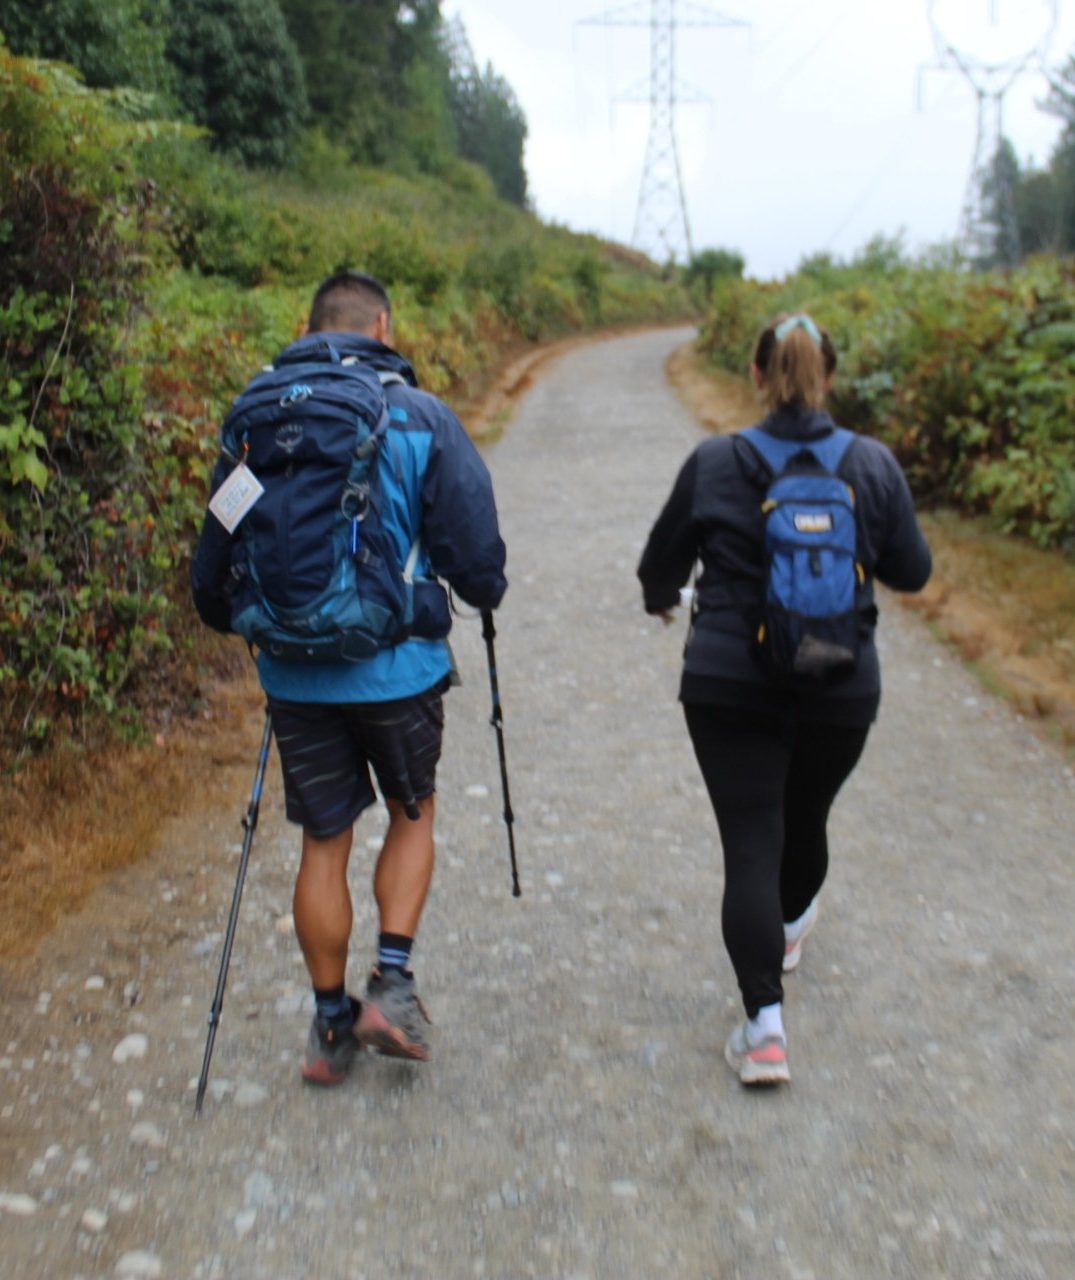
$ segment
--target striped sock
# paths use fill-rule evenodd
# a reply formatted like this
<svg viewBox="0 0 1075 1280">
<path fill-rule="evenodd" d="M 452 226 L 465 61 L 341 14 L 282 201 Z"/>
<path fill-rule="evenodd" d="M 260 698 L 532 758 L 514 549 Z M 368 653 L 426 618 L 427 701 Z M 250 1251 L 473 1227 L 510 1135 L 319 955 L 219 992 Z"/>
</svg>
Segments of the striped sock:
<svg viewBox="0 0 1075 1280">
<path fill-rule="evenodd" d="M 317 1014 L 323 1020 L 333 1022 L 342 1021 L 345 1015 L 352 1016 L 351 1004 L 345 990 L 345 986 L 341 983 L 336 987 L 325 989 L 314 988 L 314 994 Z"/>
<path fill-rule="evenodd" d="M 401 935 L 383 932 L 379 934 L 378 955 L 378 966 L 382 971 L 389 968 L 396 969 L 403 972 L 407 972 L 414 939 Z"/>
</svg>

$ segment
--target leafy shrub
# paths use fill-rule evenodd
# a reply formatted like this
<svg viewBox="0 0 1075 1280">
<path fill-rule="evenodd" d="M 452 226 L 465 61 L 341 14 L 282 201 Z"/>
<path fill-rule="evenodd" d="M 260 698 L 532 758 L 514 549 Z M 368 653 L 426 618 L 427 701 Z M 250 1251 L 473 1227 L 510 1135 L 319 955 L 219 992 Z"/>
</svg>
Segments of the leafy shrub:
<svg viewBox="0 0 1075 1280">
<path fill-rule="evenodd" d="M 757 333 L 777 312 L 806 308 L 831 331 L 841 354 L 840 372 L 830 402 L 836 417 L 885 441 L 898 456 L 919 499 L 990 515 L 1004 530 L 1022 534 L 1041 546 L 1075 546 L 1075 373 L 1069 355 L 1075 332 L 1075 266 L 1067 260 L 1044 257 L 1009 275 L 978 274 L 895 261 L 884 244 L 848 267 L 818 261 L 780 285 L 735 282 L 719 286 L 700 343 L 719 366 L 745 372 Z"/>
<path fill-rule="evenodd" d="M 77 721 L 82 704 L 110 709 L 134 666 L 167 642 L 160 625 L 160 590 L 174 567 L 153 542 L 155 519 L 143 482 L 146 464 L 139 437 L 140 384 L 137 370 L 124 360 L 122 345 L 131 306 L 137 295 L 140 268 L 131 248 L 135 231 L 115 164 L 100 161 L 120 139 L 100 100 L 57 71 L 13 58 L 0 48 L 0 146 L 11 159 L 0 184 L 0 383 L 3 398 L 0 434 L 0 538 L 7 570 L 0 581 L 0 660 L 7 714 L 19 717 L 22 731 L 30 740 L 46 737 L 56 715 L 68 710 Z"/>
<path fill-rule="evenodd" d="M 505 314 L 517 314 L 522 307 L 531 283 L 538 259 L 536 248 L 532 241 L 524 239 L 514 239 L 497 245 L 475 244 L 470 250 L 464 267 L 463 280 L 468 288 L 488 295 Z"/>
</svg>

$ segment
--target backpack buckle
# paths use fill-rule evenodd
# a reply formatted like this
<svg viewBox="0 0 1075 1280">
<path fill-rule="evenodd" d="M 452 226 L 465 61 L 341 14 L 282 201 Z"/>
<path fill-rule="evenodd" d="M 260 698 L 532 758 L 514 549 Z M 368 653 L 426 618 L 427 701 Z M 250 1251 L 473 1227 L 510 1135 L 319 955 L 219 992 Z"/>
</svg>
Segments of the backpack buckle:
<svg viewBox="0 0 1075 1280">
<path fill-rule="evenodd" d="M 287 408 L 294 404 L 303 402 L 309 398 L 312 394 L 311 388 L 307 385 L 303 384 L 294 384 L 289 390 L 285 396 L 281 397 L 280 402 L 281 407 Z"/>
<path fill-rule="evenodd" d="M 345 518 L 360 522 L 364 519 L 369 508 L 369 500 L 370 490 L 368 485 L 347 485 L 344 490 L 341 497 L 341 511 Z"/>
</svg>

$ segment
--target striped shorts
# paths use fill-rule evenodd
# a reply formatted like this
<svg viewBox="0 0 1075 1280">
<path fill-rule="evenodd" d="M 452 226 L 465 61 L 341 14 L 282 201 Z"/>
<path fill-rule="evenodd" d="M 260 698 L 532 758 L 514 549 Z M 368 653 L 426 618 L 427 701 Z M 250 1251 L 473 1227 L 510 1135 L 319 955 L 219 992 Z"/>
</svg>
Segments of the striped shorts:
<svg viewBox="0 0 1075 1280">
<path fill-rule="evenodd" d="M 399 801 L 411 819 L 419 818 L 417 801 L 434 793 L 436 768 L 441 754 L 444 721 L 442 695 L 447 681 L 427 691 L 401 700 L 353 704 L 297 703 L 268 699 L 282 767 L 287 817 L 316 839 L 329 839 L 350 827 L 362 811 L 377 801 L 370 770 L 384 799 Z"/>
</svg>

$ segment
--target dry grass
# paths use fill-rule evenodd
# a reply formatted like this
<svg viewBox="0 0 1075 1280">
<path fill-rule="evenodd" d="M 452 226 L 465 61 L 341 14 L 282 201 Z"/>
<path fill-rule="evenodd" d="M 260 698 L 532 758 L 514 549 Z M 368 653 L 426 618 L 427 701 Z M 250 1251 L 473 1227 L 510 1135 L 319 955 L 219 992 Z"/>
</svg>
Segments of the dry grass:
<svg viewBox="0 0 1075 1280">
<path fill-rule="evenodd" d="M 985 522 L 943 512 L 924 515 L 922 522 L 934 552 L 934 574 L 922 595 L 898 597 L 907 607 L 922 612 L 940 638 L 953 645 L 986 686 L 1068 748 L 1075 747 L 1075 565 L 1060 552 L 1046 552 L 996 531 Z M 712 431 L 729 431 L 756 420 L 762 415 L 754 390 L 746 379 L 715 371 L 691 346 L 674 353 L 667 371 L 688 408 Z"/>
<path fill-rule="evenodd" d="M 765 415 L 762 403 L 755 389 L 747 379 L 715 369 L 691 343 L 671 354 L 666 366 L 667 376 L 690 412 L 710 431 L 721 433 L 745 427 L 761 419 Z"/>
<path fill-rule="evenodd" d="M 1068 747 L 1075 745 L 1075 565 L 1060 552 L 1046 552 L 997 532 L 982 521 L 943 512 L 924 515 L 923 523 L 934 553 L 934 577 L 921 595 L 904 600 L 908 607 L 921 611 L 980 673 L 985 681 L 1029 718 L 1039 720 Z"/>
<path fill-rule="evenodd" d="M 251 711 L 261 700 L 250 662 L 239 664 L 232 657 L 201 716 L 155 731 L 147 744 L 128 745 L 111 742 L 105 748 L 59 747 L 0 782 L 0 802 L 4 815 L 0 860 L 0 957 L 26 956 L 68 914 L 80 909 L 105 877 L 143 857 L 154 845 L 164 825 L 190 805 L 192 797 L 209 795 L 222 767 L 256 756 L 258 723 Z"/>
</svg>

